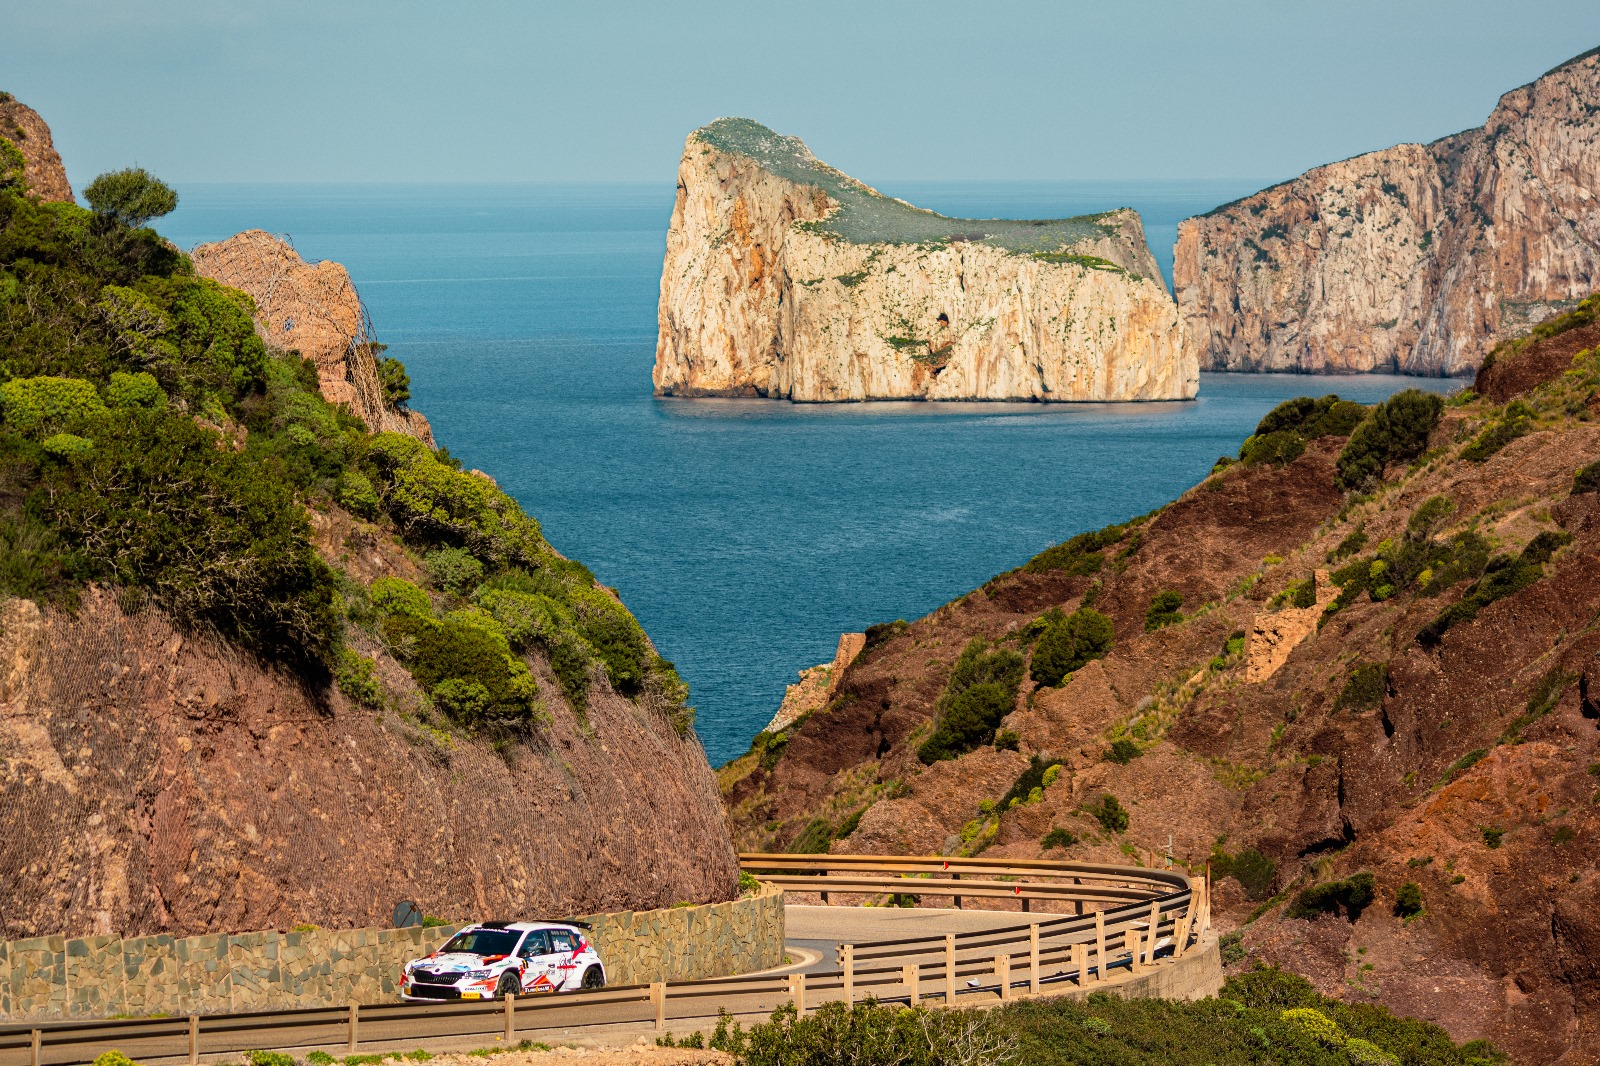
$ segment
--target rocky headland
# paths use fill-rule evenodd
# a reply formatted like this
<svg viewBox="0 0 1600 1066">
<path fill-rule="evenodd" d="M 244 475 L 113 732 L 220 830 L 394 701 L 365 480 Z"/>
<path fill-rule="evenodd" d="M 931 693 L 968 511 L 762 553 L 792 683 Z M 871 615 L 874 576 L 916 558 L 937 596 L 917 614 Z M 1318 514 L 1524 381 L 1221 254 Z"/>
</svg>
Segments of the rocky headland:
<svg viewBox="0 0 1600 1066">
<path fill-rule="evenodd" d="M 661 283 L 654 385 L 661 395 L 770 397 L 809 402 L 897 399 L 1079 401 L 1185 399 L 1196 395 L 1197 368 L 1135 212 L 1126 209 L 1060 221 L 955 220 L 891 199 L 815 159 L 802 142 L 745 119 L 721 119 L 689 135 L 682 158 Z"/>
<path fill-rule="evenodd" d="M 37 113 L 8 93 L 0 93 L 0 138 L 6 139 L 22 154 L 25 164 L 23 179 L 29 195 L 42 202 L 73 202 L 73 193 L 59 155 L 54 147 L 49 127 Z"/>
<path fill-rule="evenodd" d="M 1470 375 L 1493 344 L 1571 306 L 1600 283 L 1600 54 L 1587 52 L 1502 97 L 1484 125 L 1426 144 L 1405 144 L 1324 166 L 1181 224 L 1174 260 L 1174 290 L 1201 367 L 1212 370 L 1320 372 L 1389 372 L 1426 375 Z"/>
<path fill-rule="evenodd" d="M 1600 329 L 1600 296 L 1499 348 L 1471 392 L 1445 405 L 1413 391 L 1372 410 L 1328 399 L 1289 402 L 1270 414 L 1236 459 L 1154 513 L 1071 539 L 919 620 L 869 627 L 862 652 L 830 677 L 828 701 L 757 737 L 749 753 L 719 771 L 739 848 L 893 854 L 932 852 L 1180 864 L 1218 877 L 1215 899 L 1231 973 L 1270 961 L 1307 976 L 1326 994 L 1436 1021 L 1460 1041 L 1486 1037 L 1524 1062 L 1592 1062 L 1600 1052 L 1600 873 L 1600 628 Z"/>
</svg>

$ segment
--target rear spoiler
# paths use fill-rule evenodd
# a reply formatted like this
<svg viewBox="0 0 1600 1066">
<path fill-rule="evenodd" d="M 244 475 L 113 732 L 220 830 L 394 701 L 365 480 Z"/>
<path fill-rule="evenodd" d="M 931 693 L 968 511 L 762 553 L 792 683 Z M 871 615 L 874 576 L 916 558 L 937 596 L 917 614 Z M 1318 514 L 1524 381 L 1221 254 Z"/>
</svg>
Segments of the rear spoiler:
<svg viewBox="0 0 1600 1066">
<path fill-rule="evenodd" d="M 591 923 L 570 919 L 565 919 L 560 923 L 573 926 L 591 932 L 593 927 Z"/>
</svg>

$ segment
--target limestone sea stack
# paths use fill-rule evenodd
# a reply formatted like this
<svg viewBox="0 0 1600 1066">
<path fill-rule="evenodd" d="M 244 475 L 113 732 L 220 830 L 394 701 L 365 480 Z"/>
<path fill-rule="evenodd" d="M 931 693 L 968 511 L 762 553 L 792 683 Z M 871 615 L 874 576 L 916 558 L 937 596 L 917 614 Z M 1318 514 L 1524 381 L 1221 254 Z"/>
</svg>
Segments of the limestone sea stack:
<svg viewBox="0 0 1600 1066">
<path fill-rule="evenodd" d="M 907 399 L 1085 401 L 1188 399 L 1198 391 L 1197 367 L 1135 211 L 1126 209 L 1068 219 L 1015 221 L 952 219 L 891 198 L 817 160 L 802 142 L 745 119 L 721 119 L 689 135 L 682 159 L 661 284 L 654 388 L 661 395 L 770 397 L 809 402 Z"/>
<path fill-rule="evenodd" d="M 1495 342 L 1551 316 L 1600 286 L 1600 52 L 1596 49 L 1503 96 L 1484 125 L 1426 144 L 1405 144 L 1324 166 L 1180 225 L 1174 268 L 1175 291 L 1191 341 L 1206 369 L 1323 372 L 1397 372 L 1427 375 L 1464 375 L 1474 371 Z"/>
</svg>

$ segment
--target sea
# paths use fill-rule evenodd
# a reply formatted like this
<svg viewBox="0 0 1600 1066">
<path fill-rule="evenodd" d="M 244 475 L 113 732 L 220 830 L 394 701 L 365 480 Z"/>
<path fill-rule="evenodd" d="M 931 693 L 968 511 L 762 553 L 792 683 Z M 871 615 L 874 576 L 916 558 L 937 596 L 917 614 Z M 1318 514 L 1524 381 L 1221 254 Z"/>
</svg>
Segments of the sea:
<svg viewBox="0 0 1600 1066">
<path fill-rule="evenodd" d="M 1381 376 L 1203 374 L 1195 401 L 1131 404 L 896 403 L 795 406 L 782 401 L 658 398 L 651 391 L 660 269 L 675 191 L 671 180 L 641 184 L 180 185 L 181 206 L 157 227 L 185 249 L 253 227 L 288 237 L 306 259 L 335 259 L 349 268 L 381 340 L 410 370 L 413 406 L 431 418 L 438 441 L 468 465 L 488 472 L 540 522 L 550 542 L 615 588 L 691 687 L 699 737 L 713 766 L 745 752 L 802 668 L 832 659 L 839 634 L 897 618 L 914 619 L 1077 532 L 1150 511 L 1201 479 L 1220 455 L 1234 453 L 1262 415 L 1285 398 L 1332 393 L 1370 403 L 1408 386 L 1448 392 L 1460 382 Z M 1168 283 L 1177 222 L 1257 189 L 1266 182 L 903 182 L 880 184 L 890 194 L 956 217 L 1055 218 L 1124 206 L 1137 208 Z"/>
</svg>

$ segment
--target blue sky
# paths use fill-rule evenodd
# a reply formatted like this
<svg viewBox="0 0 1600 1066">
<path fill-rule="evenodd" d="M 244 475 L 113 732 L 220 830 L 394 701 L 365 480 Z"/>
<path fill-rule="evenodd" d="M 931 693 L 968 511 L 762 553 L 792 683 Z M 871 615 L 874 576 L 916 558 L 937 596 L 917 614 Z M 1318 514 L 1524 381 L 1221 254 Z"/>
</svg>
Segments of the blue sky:
<svg viewBox="0 0 1600 1066">
<path fill-rule="evenodd" d="M 0 0 L 0 85 L 45 114 L 76 186 L 103 170 L 138 162 L 171 181 L 431 181 L 670 180 L 686 133 L 714 117 L 740 113 L 806 139 L 817 155 L 870 182 L 897 179 L 1284 178 L 1317 164 L 1407 140 L 1425 140 L 1481 123 L 1499 94 L 1600 43 L 1600 5 L 1590 0 L 1318 0 L 1071 2 L 633 2 L 544 3 L 462 0 L 452 4 L 362 0 L 285 0 L 247 5 L 205 0 Z"/>
</svg>

